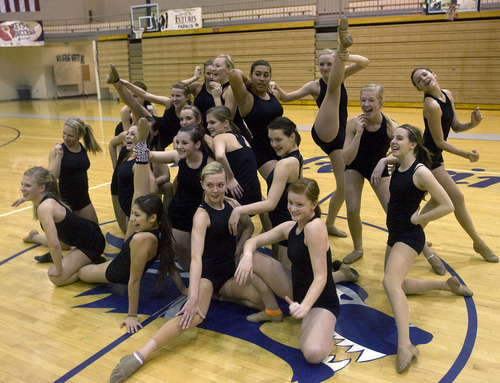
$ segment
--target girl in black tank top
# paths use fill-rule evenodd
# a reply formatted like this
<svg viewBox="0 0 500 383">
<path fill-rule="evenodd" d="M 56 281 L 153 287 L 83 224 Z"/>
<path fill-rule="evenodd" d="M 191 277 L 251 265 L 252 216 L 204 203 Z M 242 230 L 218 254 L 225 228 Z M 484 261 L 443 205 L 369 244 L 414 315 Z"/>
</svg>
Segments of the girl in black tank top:
<svg viewBox="0 0 500 383">
<path fill-rule="evenodd" d="M 436 178 L 445 189 L 452 200 L 455 210 L 455 216 L 473 242 L 473 249 L 483 257 L 486 261 L 495 263 L 499 262 L 499 258 L 487 245 L 475 228 L 465 203 L 465 199 L 461 191 L 446 170 L 441 152 L 443 150 L 467 159 L 471 162 L 479 161 L 479 154 L 476 150 L 466 151 L 451 144 L 446 140 L 450 128 L 457 133 L 469 130 L 479 125 L 483 118 L 478 106 L 472 113 L 470 121 L 464 123 L 459 121 L 456 114 L 452 94 L 449 90 L 441 89 L 434 73 L 429 68 L 417 68 L 412 72 L 411 77 L 412 82 L 417 89 L 425 93 L 423 109 L 424 122 L 426 127 L 424 142 L 433 155 L 431 169 Z"/>
<path fill-rule="evenodd" d="M 395 319 L 398 333 L 396 370 L 400 373 L 407 369 L 419 352 L 411 343 L 409 333 L 409 310 L 406 295 L 422 293 L 431 290 L 448 290 L 458 295 L 471 296 L 472 291 L 460 283 L 456 277 L 452 277 L 445 281 L 406 279 L 406 274 L 425 243 L 425 236 L 422 229 L 429 221 L 437 219 L 453 211 L 453 204 L 443 188 L 439 184 L 430 170 L 419 162 L 430 163 L 429 155 L 422 143 L 422 134 L 419 129 L 409 125 L 403 125 L 394 131 L 394 137 L 391 142 L 392 154 L 400 161 L 391 178 L 391 191 L 387 219 L 389 238 L 387 244 L 385 270 L 383 284 L 388 296 Z M 419 211 L 419 206 L 426 191 L 433 200 L 431 208 L 424 207 Z"/>
</svg>

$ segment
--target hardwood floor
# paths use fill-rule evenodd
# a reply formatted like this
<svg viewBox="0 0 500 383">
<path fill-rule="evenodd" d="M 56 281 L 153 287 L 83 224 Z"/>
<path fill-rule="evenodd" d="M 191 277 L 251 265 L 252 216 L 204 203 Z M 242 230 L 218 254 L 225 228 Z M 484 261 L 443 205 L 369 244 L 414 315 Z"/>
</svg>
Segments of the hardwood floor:
<svg viewBox="0 0 500 383">
<path fill-rule="evenodd" d="M 409 297 L 412 340 L 418 345 L 420 355 L 407 372 L 399 376 L 395 369 L 395 328 L 391 309 L 382 284 L 384 251 L 386 242 L 385 215 L 369 185 L 365 184 L 361 208 L 365 256 L 353 265 L 361 275 L 357 284 L 338 284 L 342 305 L 337 328 L 338 337 L 329 362 L 316 366 L 308 365 L 298 351 L 299 323 L 288 316 L 282 323 L 251 324 L 244 321 L 249 309 L 225 302 L 213 302 L 206 321 L 198 328 L 184 335 L 173 344 L 160 351 L 131 378 L 130 382 L 375 382 L 395 382 L 403 380 L 426 382 L 493 382 L 500 373 L 499 329 L 500 299 L 495 292 L 500 264 L 487 263 L 473 251 L 471 241 L 452 214 L 430 224 L 426 233 L 434 251 L 446 262 L 449 274 L 457 276 L 474 291 L 474 297 L 464 298 L 441 291 Z M 47 166 L 49 150 L 60 140 L 63 123 L 69 116 L 79 116 L 91 125 L 104 152 L 92 157 L 89 174 L 90 194 L 108 242 L 105 253 L 116 253 L 120 234 L 112 209 L 109 187 L 112 169 L 107 148 L 117 122 L 121 106 L 118 102 L 86 99 L 66 99 L 57 101 L 0 102 L 0 156 L 2 163 L 0 198 L 0 223 L 2 227 L 0 255 L 0 382 L 105 382 L 121 357 L 139 348 L 166 320 L 161 316 L 178 294 L 171 285 L 158 297 L 151 288 L 153 275 L 148 273 L 142 290 L 140 318 L 145 328 L 130 337 L 119 326 L 127 306 L 126 289 L 121 286 L 98 286 L 80 282 L 64 287 L 54 287 L 47 278 L 48 265 L 35 262 L 33 256 L 45 253 L 47 249 L 23 243 L 22 238 L 39 224 L 33 220 L 31 206 L 10 207 L 11 203 L 21 195 L 19 189 L 22 174 L 29 166 Z M 459 157 L 445 154 L 446 166 L 464 194 L 469 211 L 479 233 L 495 252 L 500 254 L 500 156 L 500 111 L 483 111 L 484 119 L 481 125 L 469 132 L 450 136 L 450 142 L 464 149 L 477 149 L 481 155 L 479 163 L 470 163 Z M 317 179 L 320 185 L 323 211 L 327 210 L 327 198 L 335 187 L 328 160 L 313 142 L 309 133 L 304 130 L 301 151 L 306 161 L 303 175 Z M 285 106 L 285 114 L 303 128 L 311 128 L 317 108 L 306 106 Z M 385 108 L 384 112 L 400 123 L 411 123 L 423 128 L 422 109 Z M 410 277 L 445 281 L 450 275 L 442 277 L 434 274 L 424 258 L 419 256 L 410 272 Z M 342 259 L 352 248 L 351 238 L 329 238 L 334 259 Z M 337 223 L 339 228 L 348 232 L 345 210 L 342 206 Z M 469 120 L 470 111 L 458 110 L 461 121 Z M 353 106 L 348 108 L 351 116 L 359 114 L 359 107 Z M 260 229 L 258 220 L 254 220 L 257 233 Z"/>
</svg>

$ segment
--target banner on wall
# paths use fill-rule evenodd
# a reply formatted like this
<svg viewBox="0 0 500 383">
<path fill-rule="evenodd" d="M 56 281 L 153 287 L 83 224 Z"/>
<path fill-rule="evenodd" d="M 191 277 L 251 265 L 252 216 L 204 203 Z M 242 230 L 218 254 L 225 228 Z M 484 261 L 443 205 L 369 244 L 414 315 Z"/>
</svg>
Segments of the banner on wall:
<svg viewBox="0 0 500 383">
<path fill-rule="evenodd" d="M 0 47 L 36 46 L 44 45 L 44 35 L 41 21 L 5 21 L 0 23 Z"/>
<path fill-rule="evenodd" d="M 202 10 L 201 6 L 196 8 L 183 9 L 169 10 L 164 12 L 159 15 L 159 20 L 160 31 L 171 30 L 191 29 L 202 28 Z"/>
</svg>

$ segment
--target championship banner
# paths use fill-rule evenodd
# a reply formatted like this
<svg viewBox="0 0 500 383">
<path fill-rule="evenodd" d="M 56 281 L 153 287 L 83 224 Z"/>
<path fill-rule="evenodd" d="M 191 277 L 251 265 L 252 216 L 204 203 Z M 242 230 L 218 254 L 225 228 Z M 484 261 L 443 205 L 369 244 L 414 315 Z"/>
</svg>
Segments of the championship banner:
<svg viewBox="0 0 500 383">
<path fill-rule="evenodd" d="M 41 21 L 6 21 L 0 23 L 0 47 L 36 46 L 40 46 L 44 45 L 44 35 Z"/>
<path fill-rule="evenodd" d="M 160 14 L 159 21 L 160 31 L 170 30 L 193 29 L 202 28 L 202 10 L 201 6 L 196 8 L 182 9 L 173 10 L 169 10 Z"/>
</svg>

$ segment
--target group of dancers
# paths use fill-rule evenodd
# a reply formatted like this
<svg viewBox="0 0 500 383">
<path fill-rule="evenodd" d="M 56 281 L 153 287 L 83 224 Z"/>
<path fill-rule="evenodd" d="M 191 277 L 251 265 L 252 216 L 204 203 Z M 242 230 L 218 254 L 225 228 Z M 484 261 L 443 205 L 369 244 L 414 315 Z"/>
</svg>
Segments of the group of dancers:
<svg viewBox="0 0 500 383">
<path fill-rule="evenodd" d="M 111 192 L 117 220 L 126 240 L 119 254 L 111 261 L 101 256 L 106 244 L 88 193 L 87 169 L 90 165 L 86 151 L 101 151 L 89 126 L 76 117 L 64 123 L 62 144 L 57 144 L 50 153 L 48 170 L 37 166 L 26 171 L 21 181 L 22 196 L 13 205 L 30 200 L 44 233 L 33 230 L 23 240 L 47 245 L 50 252 L 37 260 L 54 262 L 47 274 L 57 287 L 80 280 L 91 283 L 119 283 L 128 285 L 129 310 L 121 325 L 134 334 L 142 325 L 137 317 L 141 276 L 158 259 L 160 263 L 158 278 L 160 286 L 168 274 L 187 301 L 174 318 L 168 321 L 138 351 L 123 357 L 111 374 L 110 382 L 123 382 L 155 352 L 204 320 L 214 295 L 258 310 L 246 318 L 250 322 L 279 321 L 284 317 L 275 295 L 287 301 L 291 316 L 301 320 L 300 347 L 306 361 L 320 364 L 332 351 L 335 326 L 340 310 L 335 283 L 358 280 L 358 272 L 347 265 L 363 256 L 360 201 L 365 178 L 369 181 L 387 215 L 388 238 L 383 283 L 392 308 L 398 330 L 397 372 L 404 372 L 419 353 L 409 339 L 409 310 L 406 295 L 442 289 L 467 297 L 473 293 L 455 277 L 442 281 L 409 279 L 405 278 L 416 256 L 423 252 L 436 274 L 445 275 L 444 265 L 425 240 L 424 227 L 429 222 L 454 211 L 456 218 L 473 241 L 473 249 L 489 262 L 498 262 L 498 258 L 476 232 L 460 191 L 446 171 L 441 154 L 443 150 L 477 162 L 477 151 L 466 152 L 446 142 L 449 130 L 462 131 L 478 126 L 482 118 L 479 108 L 472 112 L 471 121 L 464 124 L 457 119 L 451 92 L 441 89 L 434 73 L 426 68 L 415 69 L 410 78 L 416 88 L 424 93 L 425 134 L 410 124 L 399 125 L 381 111 L 383 104 L 383 86 L 368 83 L 360 92 L 361 115 L 347 119 L 347 93 L 342 81 L 370 64 L 368 59 L 347 52 L 353 42 L 346 18 L 339 21 L 337 51 L 322 51 L 318 60 L 321 77 L 288 94 L 271 80 L 271 65 L 262 59 L 253 63 L 248 79 L 227 54 L 204 63 L 204 82 L 198 82 L 203 70 L 196 68 L 193 78 L 173 84 L 170 98 L 149 94 L 144 84 L 125 81 L 111 63 L 107 80 L 126 104 L 121 113 L 122 121 L 109 145 L 114 171 Z M 310 95 L 314 97 L 319 107 L 312 131 L 313 140 L 330 158 L 337 187 L 330 200 L 326 224 L 318 207 L 319 189 L 315 180 L 303 177 L 300 135 L 293 121 L 283 116 L 282 103 Z M 328 236 L 348 236 L 335 226 L 335 219 L 345 199 L 353 250 L 341 260 L 332 261 Z M 259 215 L 264 232 L 255 236 L 252 215 Z M 267 181 L 267 198 L 262 198 L 258 173 Z M 175 262 L 189 274 L 189 287 L 185 286 Z M 263 255 L 258 248 L 275 244 L 273 256 Z M 168 164 L 178 164 L 177 177 L 171 181 Z M 166 107 L 163 117 L 156 116 L 155 103 Z M 420 209 L 424 195 L 429 194 L 427 203 Z M 390 177 L 387 165 L 395 165 Z"/>
</svg>

